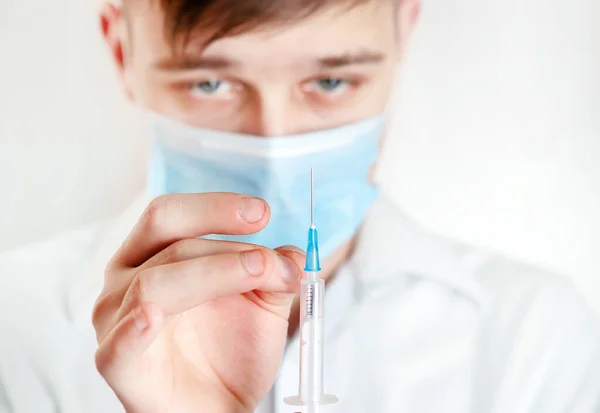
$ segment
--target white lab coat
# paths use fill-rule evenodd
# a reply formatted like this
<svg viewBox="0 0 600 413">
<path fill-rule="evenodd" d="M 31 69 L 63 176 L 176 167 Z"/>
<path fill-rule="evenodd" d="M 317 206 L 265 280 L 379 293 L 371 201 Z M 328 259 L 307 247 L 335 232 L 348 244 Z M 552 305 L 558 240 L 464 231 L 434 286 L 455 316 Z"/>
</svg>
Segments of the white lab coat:
<svg viewBox="0 0 600 413">
<path fill-rule="evenodd" d="M 600 323 L 565 279 L 430 235 L 383 198 L 377 202 L 365 224 L 355 253 L 328 288 L 326 300 L 326 391 L 337 395 L 341 402 L 323 409 L 324 413 L 431 413 L 435 412 L 510 413 L 600 413 Z M 90 323 L 90 310 L 102 284 L 103 265 L 123 239 L 147 203 L 144 196 L 111 225 L 99 224 L 44 243 L 7 253 L 0 260 L 0 412 L 107 413 L 124 411 L 94 369 L 95 336 Z M 260 407 L 258 413 L 277 413 L 298 411 L 283 404 L 282 397 L 297 394 L 298 364 L 298 341 L 294 338 L 288 345 L 274 389 Z"/>
</svg>

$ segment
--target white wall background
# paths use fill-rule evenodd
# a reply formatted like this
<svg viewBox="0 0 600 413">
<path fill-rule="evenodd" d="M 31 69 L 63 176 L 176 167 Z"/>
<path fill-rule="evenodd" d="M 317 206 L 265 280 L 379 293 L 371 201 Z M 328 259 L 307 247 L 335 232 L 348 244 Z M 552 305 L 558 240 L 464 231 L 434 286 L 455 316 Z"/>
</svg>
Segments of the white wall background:
<svg viewBox="0 0 600 413">
<path fill-rule="evenodd" d="M 132 112 L 121 97 L 101 40 L 96 9 L 98 2 L 91 0 L 0 0 L 0 250 L 21 243 L 47 237 L 58 231 L 115 213 L 127 204 L 143 182 L 143 157 L 144 143 L 137 124 L 131 120 Z"/>
<path fill-rule="evenodd" d="M 596 0 L 575 0 L 567 3 L 559 0 L 425 0 L 425 11 L 404 72 L 398 104 L 398 117 L 381 176 L 390 192 L 416 219 L 440 232 L 570 276 L 596 307 L 600 310 L 600 3 Z"/>
<path fill-rule="evenodd" d="M 385 189 L 416 219 L 443 234 L 492 249 L 565 274 L 573 278 L 591 302 L 600 303 L 600 67 L 600 3 L 596 0 L 428 0 L 406 64 L 398 101 L 398 114 L 380 173 Z M 45 237 L 115 213 L 126 205 L 143 184 L 145 143 L 138 123 L 119 95 L 98 32 L 93 0 L 1 0 L 0 15 L 0 250 Z"/>
</svg>

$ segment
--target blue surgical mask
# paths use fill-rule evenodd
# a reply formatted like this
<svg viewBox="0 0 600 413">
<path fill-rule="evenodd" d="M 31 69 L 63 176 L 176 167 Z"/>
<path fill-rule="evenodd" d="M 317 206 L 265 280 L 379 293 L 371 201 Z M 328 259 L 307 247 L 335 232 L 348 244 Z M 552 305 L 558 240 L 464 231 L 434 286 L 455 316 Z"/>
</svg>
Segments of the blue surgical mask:
<svg viewBox="0 0 600 413">
<path fill-rule="evenodd" d="M 379 140 L 383 125 L 383 115 L 356 123 L 324 131 L 283 137 L 260 137 L 208 130 L 197 128 L 155 115 L 151 115 L 151 130 L 153 145 L 149 177 L 149 189 L 152 196 L 175 193 L 233 192 L 263 198 L 270 204 L 271 217 L 267 227 L 255 234 L 240 236 L 211 235 L 206 238 L 251 243 L 273 248 L 285 245 L 292 245 L 305 249 L 307 240 L 307 231 L 310 224 L 310 167 L 314 168 L 315 223 L 319 230 L 320 254 L 325 259 L 356 233 L 379 191 L 369 180 L 369 173 L 378 156 Z"/>
</svg>

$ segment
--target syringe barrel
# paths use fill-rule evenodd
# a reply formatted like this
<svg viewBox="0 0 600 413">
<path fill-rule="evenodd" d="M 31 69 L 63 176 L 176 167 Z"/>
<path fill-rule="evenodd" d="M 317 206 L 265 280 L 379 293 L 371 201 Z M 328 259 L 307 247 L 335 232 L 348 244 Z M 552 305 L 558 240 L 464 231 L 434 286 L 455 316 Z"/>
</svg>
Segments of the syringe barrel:
<svg viewBox="0 0 600 413">
<path fill-rule="evenodd" d="M 301 282 L 301 288 L 302 308 L 300 324 L 301 328 L 300 335 L 300 382 L 299 395 L 303 402 L 321 401 L 324 395 L 323 376 L 323 358 L 324 346 L 323 337 L 324 333 L 323 324 L 324 296 L 325 286 L 323 280 L 315 276 L 317 274 L 307 273 L 307 275 Z"/>
</svg>

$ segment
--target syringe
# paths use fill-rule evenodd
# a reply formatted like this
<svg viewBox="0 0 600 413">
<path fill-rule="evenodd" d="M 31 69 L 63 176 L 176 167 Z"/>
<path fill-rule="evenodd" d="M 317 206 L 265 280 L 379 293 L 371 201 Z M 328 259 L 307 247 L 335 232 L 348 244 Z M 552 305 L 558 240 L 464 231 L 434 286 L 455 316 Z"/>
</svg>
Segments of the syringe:
<svg viewBox="0 0 600 413">
<path fill-rule="evenodd" d="M 300 324 L 300 358 L 299 381 L 299 395 L 285 398 L 284 402 L 291 406 L 306 406 L 306 413 L 318 413 L 320 405 L 335 403 L 339 400 L 334 395 L 325 395 L 323 382 L 324 322 L 324 304 L 325 282 L 318 276 L 321 270 L 319 257 L 318 234 L 314 221 L 314 176 L 313 171 L 311 167 L 311 184 L 310 188 L 311 200 L 311 223 L 308 233 L 308 244 L 306 256 L 305 275 L 301 281 Z"/>
</svg>

